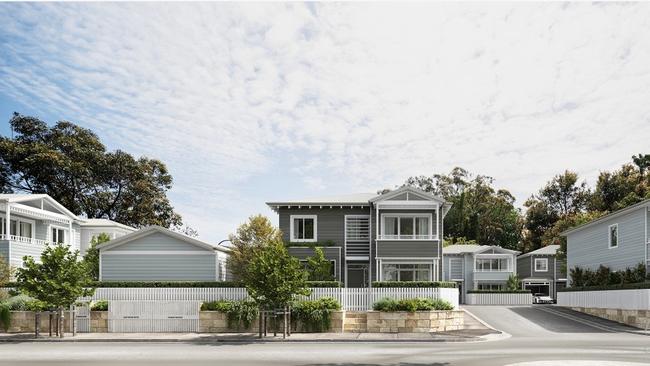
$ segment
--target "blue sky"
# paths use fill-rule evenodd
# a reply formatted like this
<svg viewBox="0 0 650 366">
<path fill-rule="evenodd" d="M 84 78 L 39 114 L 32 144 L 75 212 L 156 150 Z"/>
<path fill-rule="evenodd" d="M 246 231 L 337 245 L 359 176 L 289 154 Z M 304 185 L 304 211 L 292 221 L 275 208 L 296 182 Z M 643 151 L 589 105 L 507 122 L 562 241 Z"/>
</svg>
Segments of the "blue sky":
<svg viewBox="0 0 650 366">
<path fill-rule="evenodd" d="M 109 148 L 158 158 L 167 163 L 176 181 L 169 198 L 188 224 L 198 229 L 202 239 L 218 241 L 253 213 L 276 216 L 264 205 L 265 201 L 344 193 L 371 192 L 402 183 L 407 176 L 447 172 L 456 165 L 496 178 L 496 185 L 511 190 L 520 204 L 554 174 L 573 168 L 592 184 L 599 171 L 613 169 L 647 149 L 650 136 L 650 28 L 650 4 L 622 3 L 416 4 L 184 3 L 0 3 L 0 133 L 9 134 L 7 122 L 13 111 L 38 116 L 50 123 L 64 118 L 96 131 Z"/>
</svg>

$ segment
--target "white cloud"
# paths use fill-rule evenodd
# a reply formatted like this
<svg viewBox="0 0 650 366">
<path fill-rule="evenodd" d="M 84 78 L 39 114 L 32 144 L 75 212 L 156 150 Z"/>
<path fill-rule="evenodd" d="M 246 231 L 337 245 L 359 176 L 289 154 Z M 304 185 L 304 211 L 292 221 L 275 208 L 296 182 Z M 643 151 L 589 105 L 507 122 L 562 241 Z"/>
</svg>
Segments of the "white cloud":
<svg viewBox="0 0 650 366">
<path fill-rule="evenodd" d="M 175 4 L 0 4 L 0 93 L 44 113 L 60 116 L 96 130 L 111 147 L 160 158 L 169 165 L 176 181 L 171 199 L 190 224 L 196 226 L 204 239 L 219 240 L 249 215 L 264 210 L 264 200 L 313 194 L 375 190 L 401 183 L 407 176 L 445 172 L 457 165 L 497 178 L 497 184 L 510 189 L 521 201 L 553 175 L 567 168 L 577 170 L 592 180 L 599 170 L 612 169 L 647 147 L 650 130 L 647 86 L 650 80 L 649 4 L 439 4 Z"/>
</svg>

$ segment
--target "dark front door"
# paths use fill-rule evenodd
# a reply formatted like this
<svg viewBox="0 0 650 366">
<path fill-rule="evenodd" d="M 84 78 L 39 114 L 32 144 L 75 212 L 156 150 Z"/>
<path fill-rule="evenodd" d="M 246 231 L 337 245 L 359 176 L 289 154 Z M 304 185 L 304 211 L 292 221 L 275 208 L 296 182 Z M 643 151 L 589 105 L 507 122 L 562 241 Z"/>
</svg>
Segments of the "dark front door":
<svg viewBox="0 0 650 366">
<path fill-rule="evenodd" d="M 368 264 L 348 264 L 347 277 L 347 286 L 352 288 L 357 287 L 368 287 Z"/>
</svg>

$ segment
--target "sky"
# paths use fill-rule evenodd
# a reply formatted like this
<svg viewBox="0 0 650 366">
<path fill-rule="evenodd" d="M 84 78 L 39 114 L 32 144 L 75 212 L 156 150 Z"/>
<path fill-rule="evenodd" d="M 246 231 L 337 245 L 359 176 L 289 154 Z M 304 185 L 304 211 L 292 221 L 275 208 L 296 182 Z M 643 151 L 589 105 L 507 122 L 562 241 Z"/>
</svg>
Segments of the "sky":
<svg viewBox="0 0 650 366">
<path fill-rule="evenodd" d="M 42 118 L 50 124 L 66 119 L 96 132 L 108 148 L 164 160 L 175 180 L 169 198 L 186 223 L 198 230 L 201 239 L 214 242 L 223 239 L 252 214 L 263 213 L 277 222 L 277 217 L 263 202 L 337 194 L 371 192 L 401 184 L 409 176 L 446 173 L 456 166 L 494 177 L 496 187 L 511 190 L 519 205 L 554 175 L 571 168 L 593 185 L 599 171 L 616 169 L 637 153 L 650 153 L 650 3 L 554 3 L 261 3 L 0 3 L 0 134 L 10 134 L 8 121 L 13 111 Z"/>
</svg>

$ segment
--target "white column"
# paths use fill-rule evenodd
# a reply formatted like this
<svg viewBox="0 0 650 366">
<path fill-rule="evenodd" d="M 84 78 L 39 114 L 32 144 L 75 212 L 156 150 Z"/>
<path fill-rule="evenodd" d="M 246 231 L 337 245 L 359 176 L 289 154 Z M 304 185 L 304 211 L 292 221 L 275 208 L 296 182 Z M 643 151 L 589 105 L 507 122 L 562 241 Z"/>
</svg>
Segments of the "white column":
<svg viewBox="0 0 650 366">
<path fill-rule="evenodd" d="M 71 249 L 74 250 L 73 245 L 73 241 L 72 224 L 72 220 L 69 220 L 68 230 L 69 228 L 68 235 L 69 239 L 68 240 L 68 245 L 70 245 Z"/>
<path fill-rule="evenodd" d="M 10 234 L 11 236 L 10 228 L 11 228 L 10 224 L 11 220 L 10 215 L 10 204 L 7 200 L 6 205 L 6 216 L 5 229 L 5 233 L 7 240 L 10 240 Z"/>
</svg>

